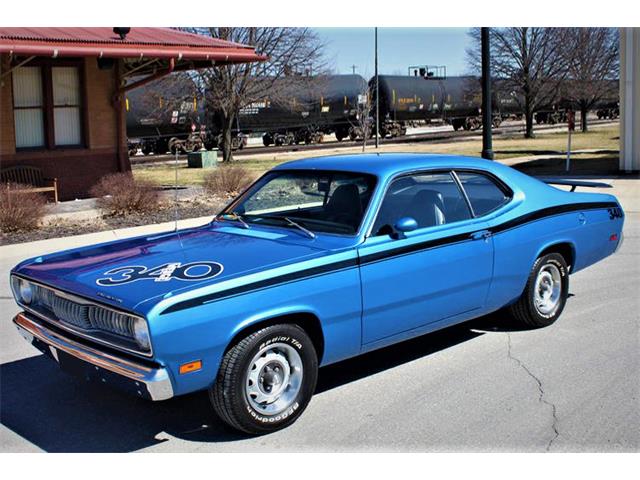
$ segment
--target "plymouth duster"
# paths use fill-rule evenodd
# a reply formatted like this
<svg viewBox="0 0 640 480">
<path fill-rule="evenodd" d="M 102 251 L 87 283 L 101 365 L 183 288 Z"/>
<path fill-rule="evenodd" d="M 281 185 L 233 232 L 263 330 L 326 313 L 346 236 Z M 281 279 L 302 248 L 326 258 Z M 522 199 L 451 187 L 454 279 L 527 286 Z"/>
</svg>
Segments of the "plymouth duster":
<svg viewBox="0 0 640 480">
<path fill-rule="evenodd" d="M 288 426 L 302 414 L 315 390 L 318 368 L 502 309 L 516 321 L 531 328 L 548 326 L 559 318 L 567 301 L 570 275 L 614 253 L 621 243 L 624 214 L 614 195 L 562 190 L 496 162 L 450 155 L 394 154 L 364 154 L 305 159 L 283 164 L 264 174 L 204 226 L 114 241 L 32 258 L 17 265 L 10 274 L 13 293 L 22 310 L 13 321 L 24 338 L 59 363 L 61 369 L 156 401 L 200 390 L 208 391 L 213 409 L 224 422 L 242 431 L 258 435 Z M 593 186 L 586 182 L 556 181 L 573 186 Z"/>
</svg>

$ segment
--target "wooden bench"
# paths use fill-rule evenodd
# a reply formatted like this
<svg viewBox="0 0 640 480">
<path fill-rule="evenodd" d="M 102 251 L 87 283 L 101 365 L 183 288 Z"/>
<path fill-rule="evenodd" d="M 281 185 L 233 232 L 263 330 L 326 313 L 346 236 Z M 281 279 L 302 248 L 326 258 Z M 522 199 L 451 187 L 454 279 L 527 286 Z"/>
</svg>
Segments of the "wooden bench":
<svg viewBox="0 0 640 480">
<path fill-rule="evenodd" d="M 12 194 L 17 194 L 31 192 L 53 192 L 55 203 L 58 203 L 57 178 L 50 179 L 44 178 L 40 169 L 33 166 L 19 165 L 3 169 L 0 173 L 0 181 L 8 186 L 10 183 L 14 183 L 27 185 L 31 185 L 33 188 L 21 190 L 11 190 Z"/>
</svg>

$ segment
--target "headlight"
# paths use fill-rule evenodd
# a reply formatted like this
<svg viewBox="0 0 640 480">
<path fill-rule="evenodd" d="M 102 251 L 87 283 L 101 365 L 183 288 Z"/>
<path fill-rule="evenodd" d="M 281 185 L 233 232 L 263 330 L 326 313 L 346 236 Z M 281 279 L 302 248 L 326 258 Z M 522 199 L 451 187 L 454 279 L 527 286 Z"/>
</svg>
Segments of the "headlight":
<svg viewBox="0 0 640 480">
<path fill-rule="evenodd" d="M 139 318 L 133 318 L 133 327 L 134 337 L 136 341 L 141 348 L 146 351 L 150 351 L 150 339 L 147 322 L 143 319 Z"/>
<path fill-rule="evenodd" d="M 12 285 L 15 297 L 18 302 L 27 305 L 31 303 L 33 299 L 33 288 L 32 284 L 20 278 L 16 277 L 12 277 Z"/>
</svg>

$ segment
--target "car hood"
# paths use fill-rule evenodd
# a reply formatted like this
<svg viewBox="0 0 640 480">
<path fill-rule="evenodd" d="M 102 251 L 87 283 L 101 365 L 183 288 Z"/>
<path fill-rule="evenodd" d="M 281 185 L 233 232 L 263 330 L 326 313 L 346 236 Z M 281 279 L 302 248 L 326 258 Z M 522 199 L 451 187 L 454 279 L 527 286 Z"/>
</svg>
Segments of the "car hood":
<svg viewBox="0 0 640 480">
<path fill-rule="evenodd" d="M 209 225 L 200 228 L 117 241 L 61 252 L 28 260 L 15 267 L 14 272 L 44 284 L 129 310 L 135 310 L 138 305 L 154 298 L 176 293 L 284 265 L 326 255 L 329 250 L 319 238 L 313 239 L 302 238 L 295 232 L 276 232 L 265 229 L 244 230 L 236 227 L 218 227 Z"/>
</svg>

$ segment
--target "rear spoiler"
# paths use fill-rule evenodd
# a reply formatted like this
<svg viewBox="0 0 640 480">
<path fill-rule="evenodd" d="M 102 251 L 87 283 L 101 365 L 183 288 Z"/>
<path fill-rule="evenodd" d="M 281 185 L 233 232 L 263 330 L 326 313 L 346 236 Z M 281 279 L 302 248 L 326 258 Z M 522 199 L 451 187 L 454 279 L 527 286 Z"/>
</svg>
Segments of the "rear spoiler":
<svg viewBox="0 0 640 480">
<path fill-rule="evenodd" d="M 565 179 L 553 178 L 537 178 L 547 184 L 558 185 L 571 186 L 571 192 L 575 191 L 577 187 L 596 188 L 612 188 L 611 184 L 600 182 Z"/>
</svg>

